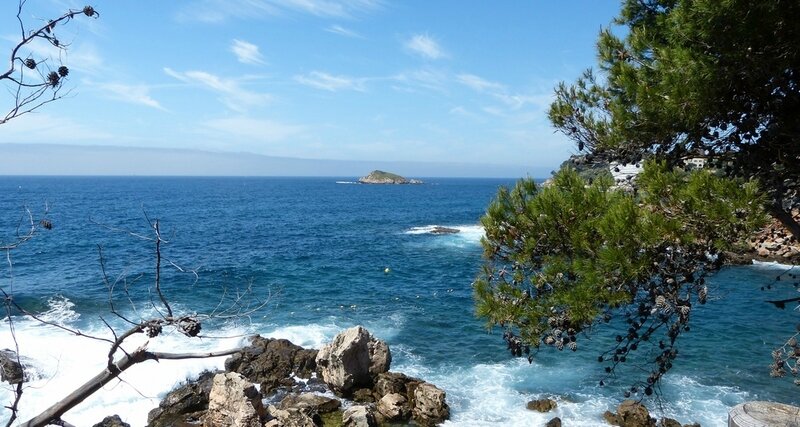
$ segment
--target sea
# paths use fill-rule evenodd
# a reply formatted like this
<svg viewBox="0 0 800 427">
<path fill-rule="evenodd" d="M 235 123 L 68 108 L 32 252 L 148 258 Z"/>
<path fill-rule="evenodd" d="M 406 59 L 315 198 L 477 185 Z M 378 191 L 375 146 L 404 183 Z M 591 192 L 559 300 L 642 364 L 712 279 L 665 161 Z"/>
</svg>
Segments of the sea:
<svg viewBox="0 0 800 427">
<path fill-rule="evenodd" d="M 50 324 L 13 313 L 0 324 L 0 348 L 17 348 L 32 369 L 19 406 L 19 421 L 39 413 L 104 369 L 110 344 L 106 340 L 126 329 L 127 321 L 159 317 L 164 311 L 155 292 L 155 248 L 152 225 L 157 219 L 162 237 L 162 289 L 175 314 L 197 314 L 204 319 L 200 336 L 191 339 L 168 329 L 154 339 L 136 335 L 126 347 L 129 351 L 143 345 L 152 350 L 168 352 L 219 351 L 243 345 L 251 334 L 288 339 L 301 346 L 319 348 L 344 329 L 360 324 L 389 344 L 393 358 L 391 370 L 419 377 L 444 389 L 452 412 L 448 426 L 538 426 L 558 415 L 566 426 L 602 426 L 604 410 L 614 410 L 631 384 L 647 378 L 647 350 L 609 379 L 596 358 L 611 345 L 617 324 L 606 325 L 581 338 L 578 352 L 542 350 L 529 362 L 508 353 L 500 329 L 490 329 L 475 315 L 472 284 L 483 263 L 480 219 L 500 186 L 514 185 L 511 179 L 426 179 L 423 185 L 358 185 L 352 177 L 311 178 L 99 177 L 0 177 L 0 240 L 7 244 L 28 231 L 31 215 L 36 221 L 46 215 L 53 229 L 39 228 L 33 238 L 8 253 L 0 264 L 0 285 L 18 303 Z M 745 401 L 762 399 L 800 405 L 800 389 L 789 379 L 770 378 L 771 352 L 794 333 L 800 318 L 794 305 L 780 311 L 765 300 L 796 297 L 788 265 L 764 263 L 724 268 L 709 278 L 710 302 L 694 310 L 690 330 L 681 336 L 679 357 L 653 397 L 640 396 L 654 414 L 708 427 L 726 426 L 728 409 Z M 87 427 L 114 413 L 133 426 L 146 426 L 147 414 L 171 388 L 204 370 L 222 368 L 225 357 L 205 359 L 148 361 L 134 366 L 64 416 L 64 421 Z M 527 401 L 552 397 L 559 406 L 546 415 L 525 409 Z M 0 397 L 3 406 L 12 403 L 11 387 L 3 382 Z M 458 229 L 456 234 L 432 234 L 435 225 Z M 4 426 L 11 412 L 0 408 L 0 421 Z"/>
</svg>

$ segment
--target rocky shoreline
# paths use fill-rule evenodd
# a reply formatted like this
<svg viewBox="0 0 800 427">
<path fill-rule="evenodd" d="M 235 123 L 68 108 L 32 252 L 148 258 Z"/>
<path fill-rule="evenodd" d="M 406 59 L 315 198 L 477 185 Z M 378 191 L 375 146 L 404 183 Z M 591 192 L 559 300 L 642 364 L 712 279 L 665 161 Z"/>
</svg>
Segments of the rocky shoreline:
<svg viewBox="0 0 800 427">
<path fill-rule="evenodd" d="M 225 426 L 258 427 L 296 426 L 301 427 L 334 426 L 370 427 L 390 423 L 412 423 L 422 426 L 432 426 L 447 420 L 450 414 L 445 392 L 431 383 L 396 372 L 390 372 L 391 352 L 385 342 L 377 339 L 360 325 L 342 332 L 329 344 L 319 350 L 305 349 L 284 339 L 273 339 L 252 336 L 250 345 L 226 360 L 224 371 L 203 373 L 196 379 L 187 382 L 168 393 L 159 406 L 148 414 L 148 427 L 186 427 L 190 426 L 219 427 Z M 96 427 L 122 427 L 127 424 L 115 424 L 120 418 L 109 417 Z"/>
</svg>

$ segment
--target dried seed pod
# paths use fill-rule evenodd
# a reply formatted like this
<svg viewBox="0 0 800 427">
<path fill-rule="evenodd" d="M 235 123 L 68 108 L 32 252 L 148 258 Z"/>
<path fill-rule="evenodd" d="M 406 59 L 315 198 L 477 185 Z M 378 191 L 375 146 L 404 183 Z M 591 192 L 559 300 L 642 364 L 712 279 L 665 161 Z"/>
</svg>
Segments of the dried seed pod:
<svg viewBox="0 0 800 427">
<path fill-rule="evenodd" d="M 69 74 L 69 70 L 68 67 L 61 65 L 58 69 L 58 73 L 60 77 L 65 77 Z"/>
<path fill-rule="evenodd" d="M 29 58 L 24 61 L 25 66 L 30 69 L 35 69 L 37 65 L 35 60 L 31 58 Z"/>
</svg>

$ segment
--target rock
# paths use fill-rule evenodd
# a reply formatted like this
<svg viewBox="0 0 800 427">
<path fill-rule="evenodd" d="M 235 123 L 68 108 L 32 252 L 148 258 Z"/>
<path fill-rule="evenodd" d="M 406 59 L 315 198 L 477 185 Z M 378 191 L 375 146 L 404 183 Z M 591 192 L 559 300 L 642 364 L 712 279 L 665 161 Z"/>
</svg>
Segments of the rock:
<svg viewBox="0 0 800 427">
<path fill-rule="evenodd" d="M 408 401 L 405 396 L 397 393 L 391 393 L 381 398 L 377 405 L 378 412 L 388 421 L 398 421 L 407 419 L 410 414 L 407 404 Z"/>
<path fill-rule="evenodd" d="M 551 411 L 557 407 L 557 402 L 552 399 L 536 399 L 538 400 L 533 400 L 527 403 L 527 409 L 537 411 L 542 413 Z"/>
<path fill-rule="evenodd" d="M 555 417 L 547 422 L 545 425 L 545 427 L 561 427 L 562 425 L 561 419 L 559 417 Z"/>
<path fill-rule="evenodd" d="M 430 426 L 438 424 L 448 419 L 450 415 L 449 408 L 446 402 L 446 393 L 432 384 L 423 382 L 416 387 L 413 392 L 414 397 L 412 414 L 415 422 L 424 426 Z"/>
<path fill-rule="evenodd" d="M 422 181 L 414 179 L 407 179 L 399 175 L 374 169 L 369 175 L 358 179 L 358 183 L 369 184 L 422 184 Z"/>
<path fill-rule="evenodd" d="M 111 416 L 105 417 L 102 421 L 98 423 L 93 425 L 93 427 L 131 427 L 128 423 L 124 423 L 118 415 Z"/>
<path fill-rule="evenodd" d="M 373 389 L 377 400 L 388 394 L 395 393 L 403 394 L 411 400 L 413 397 L 413 393 L 409 394 L 409 385 L 422 383 L 422 380 L 406 376 L 405 374 L 392 372 L 386 372 L 378 375 L 375 380 L 375 385 Z"/>
<path fill-rule="evenodd" d="M 20 361 L 20 359 L 15 351 L 8 349 L 0 350 L 0 380 L 7 382 L 10 384 L 19 384 L 28 380 L 27 375 L 25 375 L 25 366 Z"/>
<path fill-rule="evenodd" d="M 344 411 L 342 419 L 342 427 L 377 427 L 378 425 L 373 411 L 370 407 L 362 405 L 354 405 Z"/>
<path fill-rule="evenodd" d="M 275 408 L 277 407 L 270 405 L 267 411 L 268 415 L 273 418 L 263 425 L 266 427 L 317 427 L 322 425 L 319 415 L 315 413 L 309 413 L 304 410 L 301 410 L 294 408 L 286 410 Z"/>
<path fill-rule="evenodd" d="M 644 405 L 632 400 L 625 400 L 618 406 L 617 410 L 616 419 L 620 427 L 656 427 L 656 420 L 650 417 L 649 412 Z"/>
<path fill-rule="evenodd" d="M 460 230 L 453 228 L 446 227 L 440 226 L 436 226 L 429 232 L 432 234 L 455 234 L 460 232 Z"/>
<path fill-rule="evenodd" d="M 365 403 L 372 403 L 376 400 L 372 389 L 364 388 L 356 390 L 353 394 L 352 400 L 356 402 Z"/>
<path fill-rule="evenodd" d="M 209 397 L 208 410 L 203 422 L 203 427 L 261 427 L 261 417 L 266 414 L 261 401 L 261 395 L 255 388 L 243 375 L 233 372 L 215 374 Z"/>
<path fill-rule="evenodd" d="M 225 363 L 225 371 L 241 373 L 251 382 L 259 383 L 261 392 L 266 395 L 281 386 L 291 386 L 294 382 L 292 374 L 296 375 L 301 378 L 310 378 L 312 373 L 316 370 L 316 350 L 307 350 L 284 339 L 272 339 L 256 336 L 251 339 L 251 345 L 227 359 Z"/>
<path fill-rule="evenodd" d="M 609 425 L 620 426 L 620 420 L 618 416 L 610 411 L 608 411 L 608 410 L 604 412 L 603 417 Z"/>
<path fill-rule="evenodd" d="M 288 395 L 280 402 L 279 409 L 286 409 L 295 408 L 320 413 L 328 413 L 336 411 L 341 407 L 341 403 L 339 400 L 311 393 L 303 393 L 298 395 Z"/>
<path fill-rule="evenodd" d="M 682 427 L 681 423 L 676 420 L 669 418 L 664 417 L 666 418 L 661 419 L 658 424 L 658 427 Z"/>
<path fill-rule="evenodd" d="M 169 392 L 156 409 L 149 411 L 147 427 L 168 427 L 186 425 L 197 425 L 207 409 L 209 401 L 209 396 L 215 373 L 209 372 L 204 372 L 194 381 L 188 382 Z"/>
<path fill-rule="evenodd" d="M 682 427 L 700 427 L 702 426 L 698 423 L 693 423 L 689 424 L 686 424 Z"/>
<path fill-rule="evenodd" d="M 336 336 L 333 342 L 323 347 L 318 353 L 316 359 L 316 365 L 324 381 L 336 393 L 342 395 L 349 395 L 353 390 L 363 387 L 371 387 L 374 383 L 374 378 L 378 375 L 388 371 L 391 361 L 391 353 L 386 343 L 373 337 L 366 329 L 361 326 L 357 326 L 344 331 Z"/>
</svg>

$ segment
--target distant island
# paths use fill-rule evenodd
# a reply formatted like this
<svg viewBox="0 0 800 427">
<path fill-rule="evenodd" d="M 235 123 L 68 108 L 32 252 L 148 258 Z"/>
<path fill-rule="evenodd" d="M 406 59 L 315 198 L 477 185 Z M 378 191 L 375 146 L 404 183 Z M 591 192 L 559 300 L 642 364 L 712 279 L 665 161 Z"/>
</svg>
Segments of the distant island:
<svg viewBox="0 0 800 427">
<path fill-rule="evenodd" d="M 423 181 L 415 179 L 408 179 L 396 174 L 378 170 L 374 170 L 369 175 L 359 178 L 357 182 L 364 184 L 422 184 Z"/>
</svg>

